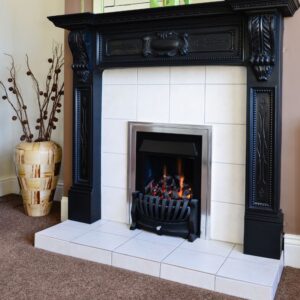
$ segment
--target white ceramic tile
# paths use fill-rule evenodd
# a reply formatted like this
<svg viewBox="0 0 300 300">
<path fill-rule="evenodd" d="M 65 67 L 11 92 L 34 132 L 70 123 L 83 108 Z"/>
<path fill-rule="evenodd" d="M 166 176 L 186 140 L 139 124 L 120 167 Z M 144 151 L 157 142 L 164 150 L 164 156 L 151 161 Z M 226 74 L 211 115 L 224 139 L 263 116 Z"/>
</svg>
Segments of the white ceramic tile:
<svg viewBox="0 0 300 300">
<path fill-rule="evenodd" d="M 90 226 L 87 224 L 77 222 L 77 226 L 72 226 L 62 223 L 46 229 L 42 231 L 39 232 L 39 234 L 50 237 L 55 239 L 59 239 L 65 241 L 70 241 L 77 237 L 78 237 L 90 230 Z"/>
<path fill-rule="evenodd" d="M 111 119 L 103 119 L 102 126 L 102 152 L 108 152 L 113 153 L 126 154 L 127 152 L 128 130 L 128 121 L 123 120 Z"/>
<path fill-rule="evenodd" d="M 184 242 L 185 240 L 185 239 L 177 237 L 168 236 L 164 235 L 161 236 L 154 233 L 143 231 L 140 234 L 135 237 L 135 239 L 148 241 L 153 243 L 170 244 L 168 245 L 178 246 Z"/>
<path fill-rule="evenodd" d="M 37 248 L 64 255 L 69 255 L 70 253 L 70 243 L 67 241 L 65 241 L 53 238 L 50 237 L 36 232 L 35 237 L 34 245 L 36 249 Z"/>
<path fill-rule="evenodd" d="M 212 201 L 211 206 L 211 238 L 215 240 L 226 241 L 226 242 L 242 244 L 243 243 L 244 227 L 244 214 L 245 210 L 244 206 L 232 204 L 217 202 Z"/>
<path fill-rule="evenodd" d="M 115 187 L 117 187 L 125 189 L 127 186 L 127 157 L 125 154 L 121 154 L 103 153 L 101 158 L 102 160 L 102 186 Z"/>
<path fill-rule="evenodd" d="M 266 263 L 266 264 L 259 263 L 253 262 L 237 259 L 228 258 L 222 266 L 217 275 L 217 276 L 237 280 L 243 281 L 259 285 L 263 285 L 265 286 L 272 287 L 276 281 L 279 270 L 279 263 L 275 264 Z"/>
<path fill-rule="evenodd" d="M 192 270 L 169 265 L 162 263 L 161 268 L 161 278 L 177 282 L 180 282 L 181 284 L 185 284 L 193 286 L 210 290 L 214 290 L 215 276 L 211 274 L 196 271 Z"/>
<path fill-rule="evenodd" d="M 246 110 L 247 90 L 245 85 L 206 85 L 205 110 L 205 119 L 206 123 L 245 124 L 246 124 Z"/>
<path fill-rule="evenodd" d="M 209 84 L 246 84 L 247 78 L 246 69 L 245 67 L 229 66 L 210 66 L 206 68 L 206 83 Z"/>
<path fill-rule="evenodd" d="M 59 224 L 55 225 L 57 229 L 58 228 L 70 228 L 68 227 L 83 229 L 81 230 L 86 230 L 93 229 L 99 227 L 108 221 L 101 219 L 100 220 L 96 221 L 93 223 L 89 224 L 75 221 L 71 220 L 67 220 Z"/>
<path fill-rule="evenodd" d="M 192 250 L 201 252 L 209 254 L 217 255 L 221 256 L 226 257 L 229 255 L 232 250 L 234 246 L 234 244 L 212 240 L 196 239 L 193 243 L 186 241 L 185 242 L 181 244 L 179 248 Z"/>
<path fill-rule="evenodd" d="M 129 219 L 129 208 L 127 200 L 127 193 L 126 189 L 114 188 L 106 187 L 102 187 L 101 194 L 101 209 L 102 217 L 107 220 L 119 222 L 123 223 L 127 223 Z"/>
<path fill-rule="evenodd" d="M 219 163 L 212 163 L 212 174 L 211 195 L 211 199 L 214 201 L 230 203 L 244 205 L 245 203 L 245 165 L 238 165 Z"/>
<path fill-rule="evenodd" d="M 135 120 L 136 118 L 136 112 L 137 90 L 137 85 L 104 85 L 103 87 L 102 114 L 103 118 L 111 118 L 118 119 Z"/>
<path fill-rule="evenodd" d="M 213 137 L 212 158 L 213 162 L 217 162 L 237 164 L 245 164 L 246 154 L 246 125 L 222 125 L 213 125 Z"/>
<path fill-rule="evenodd" d="M 105 220 L 102 216 L 102 219 L 94 222 L 95 223 L 89 224 L 91 229 L 95 229 L 101 226 L 107 222 L 107 220 Z"/>
<path fill-rule="evenodd" d="M 104 71 L 103 76 L 103 83 L 104 85 L 109 84 L 137 84 L 137 68 L 127 68 L 123 69 L 119 68 L 117 69 L 109 69 Z"/>
<path fill-rule="evenodd" d="M 234 280 L 217 276 L 216 279 L 216 284 L 215 291 L 217 292 L 243 298 L 243 299 L 262 300 L 269 300 L 273 299 L 272 294 L 272 288 L 270 287 L 244 282 L 238 280 Z"/>
<path fill-rule="evenodd" d="M 126 237 L 109 233 L 98 231 L 100 230 L 93 230 L 73 240 L 72 243 L 78 244 L 95 248 L 112 251 L 113 250 L 127 241 L 130 238 Z"/>
<path fill-rule="evenodd" d="M 160 269 L 160 263 L 158 262 L 143 259 L 131 256 L 121 254 L 117 253 L 113 253 L 112 262 L 113 266 L 133 271 L 153 276 L 158 277 L 159 277 Z"/>
<path fill-rule="evenodd" d="M 201 272 L 212 274 L 216 274 L 224 262 L 225 261 L 225 257 L 220 256 L 192 250 L 180 248 L 178 248 L 173 252 L 165 259 L 164 259 L 163 263 L 172 265 Z"/>
<path fill-rule="evenodd" d="M 170 80 L 170 68 L 168 67 L 152 67 L 150 68 L 139 68 L 138 71 L 138 84 L 156 84 L 154 85 L 161 84 L 169 84 Z"/>
<path fill-rule="evenodd" d="M 235 246 L 232 252 L 230 253 L 229 257 L 235 259 L 239 259 L 245 261 L 262 264 L 273 264 L 278 265 L 281 263 L 280 260 L 273 259 L 256 256 L 251 255 L 247 255 L 243 253 L 243 245 L 235 245 Z"/>
<path fill-rule="evenodd" d="M 170 120 L 172 123 L 189 124 L 193 124 L 197 125 L 200 124 L 204 124 L 204 109 L 205 89 L 204 85 L 171 85 L 170 110 Z"/>
<path fill-rule="evenodd" d="M 121 246 L 116 249 L 115 252 L 118 253 L 131 256 L 153 261 L 160 262 L 176 248 L 176 246 L 168 244 L 156 243 L 151 242 L 134 238 L 130 240 Z"/>
<path fill-rule="evenodd" d="M 169 122 L 169 85 L 138 85 L 138 96 L 137 117 L 138 121 L 159 122 Z"/>
<path fill-rule="evenodd" d="M 95 262 L 104 264 L 111 265 L 112 256 L 112 252 L 110 251 L 105 250 L 82 245 L 78 244 L 72 243 L 70 249 L 70 256 Z"/>
<path fill-rule="evenodd" d="M 187 67 L 172 67 L 170 68 L 171 72 L 171 81 L 170 79 L 171 84 L 204 84 L 205 82 L 205 67 L 201 66 L 189 66 Z"/>
<path fill-rule="evenodd" d="M 141 232 L 141 231 L 137 229 L 135 230 L 130 230 L 129 225 L 124 223 L 112 222 L 110 221 L 108 222 L 96 230 L 98 230 L 102 232 L 118 235 L 128 238 L 131 238 L 135 236 Z"/>
</svg>

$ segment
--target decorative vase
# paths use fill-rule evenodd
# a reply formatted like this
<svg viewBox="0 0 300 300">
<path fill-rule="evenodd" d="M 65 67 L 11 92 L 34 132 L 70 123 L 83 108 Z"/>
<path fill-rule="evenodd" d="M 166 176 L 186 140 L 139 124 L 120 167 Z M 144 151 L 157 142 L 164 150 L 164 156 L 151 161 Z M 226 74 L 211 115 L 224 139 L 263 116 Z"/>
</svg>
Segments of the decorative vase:
<svg viewBox="0 0 300 300">
<path fill-rule="evenodd" d="M 48 215 L 52 206 L 54 195 L 58 180 L 61 163 L 62 154 L 62 150 L 60 146 L 52 141 L 46 142 L 37 142 L 29 143 L 23 142 L 16 146 L 15 151 L 15 161 L 16 171 L 21 191 L 25 213 L 30 216 L 35 217 Z"/>
</svg>

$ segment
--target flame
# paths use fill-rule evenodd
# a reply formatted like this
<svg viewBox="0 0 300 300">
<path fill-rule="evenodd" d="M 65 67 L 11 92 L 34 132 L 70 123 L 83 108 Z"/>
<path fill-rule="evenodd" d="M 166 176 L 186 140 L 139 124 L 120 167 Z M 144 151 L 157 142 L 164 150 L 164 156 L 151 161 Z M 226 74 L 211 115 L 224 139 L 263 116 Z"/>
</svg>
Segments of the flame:
<svg viewBox="0 0 300 300">
<path fill-rule="evenodd" d="M 179 197 L 182 198 L 184 189 L 183 190 L 184 184 L 184 176 L 180 176 L 179 185 L 180 189 L 178 193 Z"/>
</svg>

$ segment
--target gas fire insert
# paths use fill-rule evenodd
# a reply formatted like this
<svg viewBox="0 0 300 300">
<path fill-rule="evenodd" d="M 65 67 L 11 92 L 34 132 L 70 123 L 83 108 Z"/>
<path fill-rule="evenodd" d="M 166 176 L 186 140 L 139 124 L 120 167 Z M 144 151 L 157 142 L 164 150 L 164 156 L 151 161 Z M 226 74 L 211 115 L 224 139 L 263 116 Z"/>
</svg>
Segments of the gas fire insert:
<svg viewBox="0 0 300 300">
<path fill-rule="evenodd" d="M 201 234 L 208 238 L 208 222 L 210 206 L 210 179 L 211 157 L 211 128 L 207 126 L 195 126 L 160 124 L 139 123 L 130 122 L 129 127 L 129 183 L 131 200 L 131 230 L 138 228 L 162 234 L 183 237 L 192 242 Z"/>
</svg>

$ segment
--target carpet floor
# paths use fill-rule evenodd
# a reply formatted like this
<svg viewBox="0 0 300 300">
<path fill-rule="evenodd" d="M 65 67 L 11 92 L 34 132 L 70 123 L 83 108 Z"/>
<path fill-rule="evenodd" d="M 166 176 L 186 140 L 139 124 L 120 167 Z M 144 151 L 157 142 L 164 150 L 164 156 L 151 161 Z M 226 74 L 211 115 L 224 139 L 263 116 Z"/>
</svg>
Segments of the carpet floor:
<svg viewBox="0 0 300 300">
<path fill-rule="evenodd" d="M 59 203 L 56 203 L 50 215 L 42 218 L 31 218 L 24 215 L 22 203 L 20 197 L 15 195 L 0 197 L 0 299 L 63 299 L 115 299 L 153 299 L 158 300 L 167 299 L 237 299 L 232 297 L 159 279 L 152 277 L 74 258 L 51 253 L 33 248 L 34 233 L 51 226 L 59 222 Z M 276 299 L 300 299 L 300 269 L 285 268 Z"/>
</svg>

